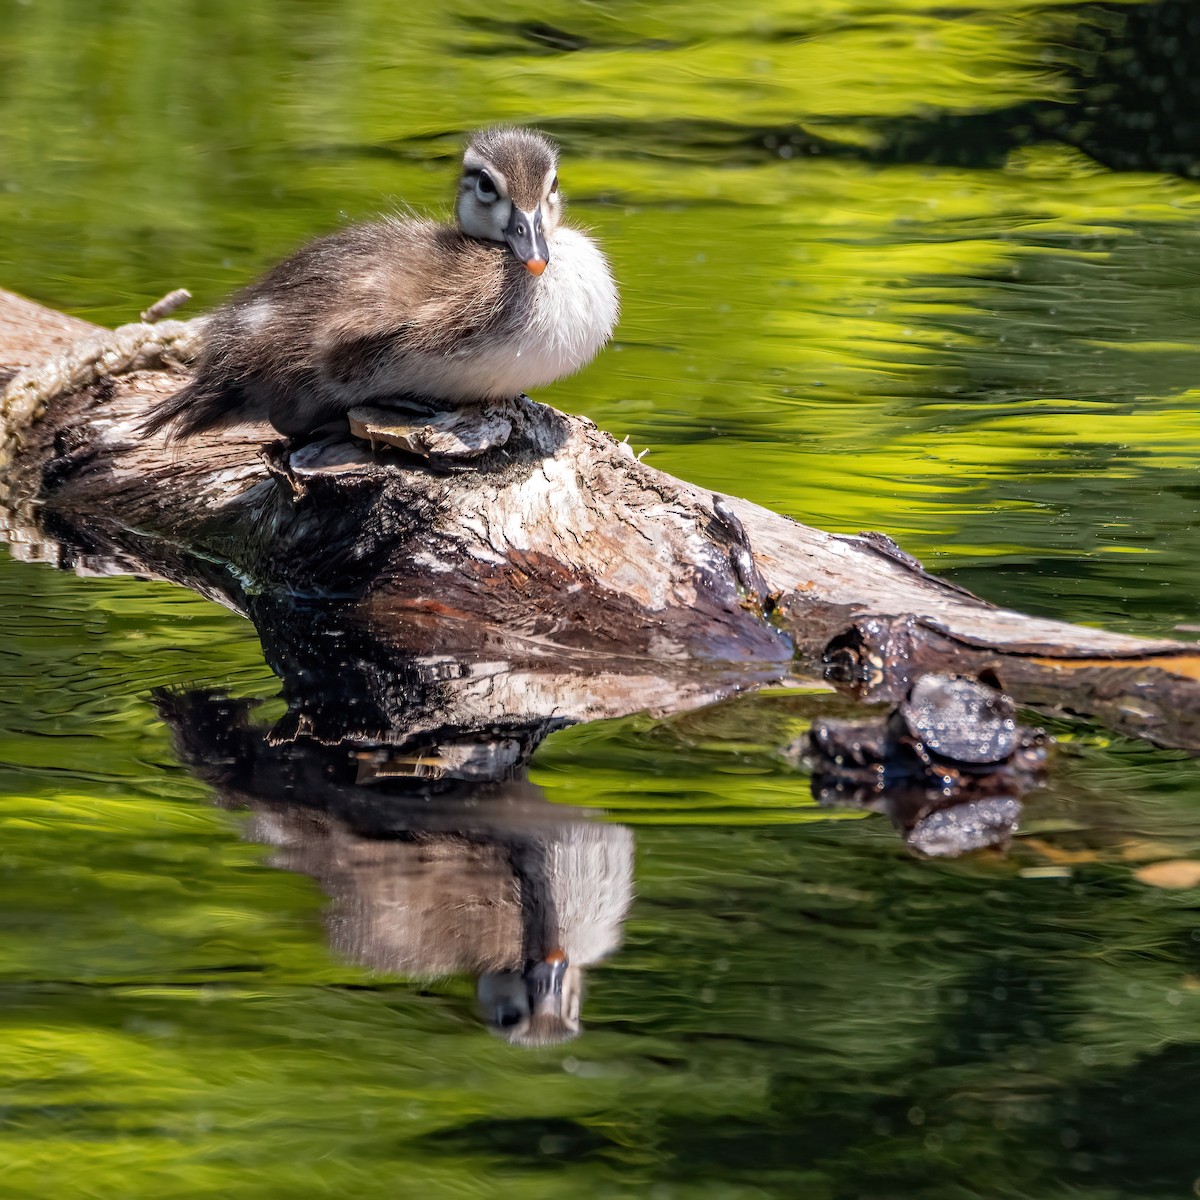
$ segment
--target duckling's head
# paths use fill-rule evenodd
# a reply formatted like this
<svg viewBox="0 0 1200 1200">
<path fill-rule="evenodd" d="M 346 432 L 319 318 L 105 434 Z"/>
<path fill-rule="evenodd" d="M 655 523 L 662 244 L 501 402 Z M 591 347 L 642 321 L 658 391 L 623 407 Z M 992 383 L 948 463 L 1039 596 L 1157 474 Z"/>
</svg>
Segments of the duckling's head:
<svg viewBox="0 0 1200 1200">
<path fill-rule="evenodd" d="M 515 257 L 534 275 L 542 274 L 550 257 L 547 240 L 559 223 L 563 203 L 558 185 L 556 146 L 540 133 L 523 128 L 499 127 L 475 134 L 465 150 L 458 192 L 457 215 L 460 228 L 471 237 L 508 244 Z"/>
<path fill-rule="evenodd" d="M 486 1023 L 491 1031 L 513 1044 L 531 1046 L 556 1044 L 573 1038 L 580 1033 L 580 1005 L 583 982 L 581 968 L 569 962 L 562 950 L 555 950 L 528 964 L 523 972 L 513 971 L 495 972 L 483 975 L 478 980 L 477 993 Z"/>
</svg>

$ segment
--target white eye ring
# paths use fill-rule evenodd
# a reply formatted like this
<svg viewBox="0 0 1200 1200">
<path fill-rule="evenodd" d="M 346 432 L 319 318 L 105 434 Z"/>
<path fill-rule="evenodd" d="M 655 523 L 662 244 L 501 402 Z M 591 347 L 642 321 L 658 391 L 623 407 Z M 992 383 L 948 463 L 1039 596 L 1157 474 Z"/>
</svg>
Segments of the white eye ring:
<svg viewBox="0 0 1200 1200">
<path fill-rule="evenodd" d="M 485 203 L 490 203 L 496 200 L 498 196 L 498 189 L 489 174 L 485 171 L 480 171 L 476 184 L 475 191 L 478 199 Z"/>
</svg>

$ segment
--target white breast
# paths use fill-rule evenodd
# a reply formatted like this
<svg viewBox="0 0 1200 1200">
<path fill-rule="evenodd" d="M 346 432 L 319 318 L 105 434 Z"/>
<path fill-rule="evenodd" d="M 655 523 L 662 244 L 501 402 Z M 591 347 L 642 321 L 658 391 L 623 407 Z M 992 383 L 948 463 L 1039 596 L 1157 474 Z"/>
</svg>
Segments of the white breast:
<svg viewBox="0 0 1200 1200">
<path fill-rule="evenodd" d="M 564 227 L 550 241 L 550 261 L 535 290 L 536 296 L 531 317 L 518 342 L 512 362 L 512 382 L 520 390 L 544 385 L 578 370 L 595 356 L 611 336 L 619 311 L 617 291 L 606 259 L 595 244 L 580 232 Z"/>
<path fill-rule="evenodd" d="M 523 323 L 512 334 L 472 353 L 445 356 L 409 355 L 404 359 L 405 387 L 436 399 L 463 401 L 508 398 L 571 374 L 592 360 L 610 337 L 620 311 L 617 290 L 605 257 L 590 239 L 576 230 L 560 227 L 549 240 L 550 256 L 546 270 L 533 284 L 534 300 Z"/>
</svg>

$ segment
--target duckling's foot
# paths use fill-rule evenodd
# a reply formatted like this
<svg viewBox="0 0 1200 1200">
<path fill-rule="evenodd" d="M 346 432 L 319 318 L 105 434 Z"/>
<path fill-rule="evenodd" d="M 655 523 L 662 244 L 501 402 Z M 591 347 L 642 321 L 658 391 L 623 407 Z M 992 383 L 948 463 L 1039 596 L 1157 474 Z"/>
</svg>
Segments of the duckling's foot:
<svg viewBox="0 0 1200 1200">
<path fill-rule="evenodd" d="M 510 416 L 505 409 L 491 405 L 461 407 L 449 411 L 403 412 L 395 408 L 357 407 L 350 410 L 348 416 L 351 434 L 372 443 L 391 445 L 412 454 L 433 460 L 476 458 L 507 443 L 512 431 Z"/>
</svg>

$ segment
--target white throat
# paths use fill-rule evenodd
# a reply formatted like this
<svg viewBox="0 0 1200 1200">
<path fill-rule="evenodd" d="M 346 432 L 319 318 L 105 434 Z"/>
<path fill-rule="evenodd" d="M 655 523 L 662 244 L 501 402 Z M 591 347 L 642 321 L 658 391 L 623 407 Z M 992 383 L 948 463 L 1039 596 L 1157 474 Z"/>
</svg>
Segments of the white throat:
<svg viewBox="0 0 1200 1200">
<path fill-rule="evenodd" d="M 525 325 L 517 334 L 512 367 L 516 392 L 543 385 L 575 372 L 592 359 L 610 337 L 619 313 L 618 295 L 607 261 L 591 240 L 574 229 L 561 226 L 548 238 L 550 257 L 546 270 L 534 286 L 535 297 Z"/>
</svg>

